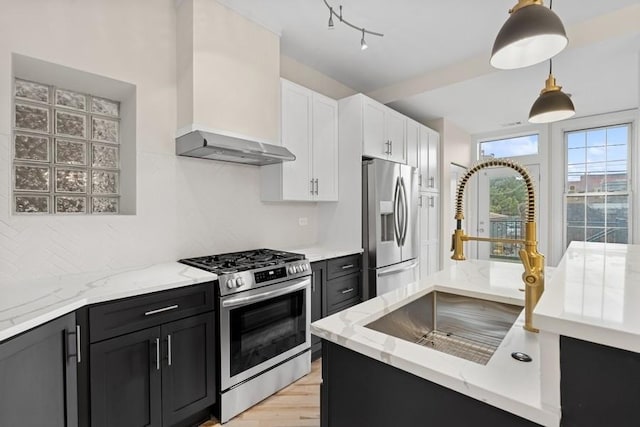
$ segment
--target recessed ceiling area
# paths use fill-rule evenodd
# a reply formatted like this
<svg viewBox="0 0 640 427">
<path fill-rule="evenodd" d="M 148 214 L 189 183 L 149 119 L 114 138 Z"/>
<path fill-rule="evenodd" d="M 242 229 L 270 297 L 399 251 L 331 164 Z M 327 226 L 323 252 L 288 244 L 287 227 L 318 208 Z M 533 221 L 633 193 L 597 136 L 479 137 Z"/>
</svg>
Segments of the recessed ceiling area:
<svg viewBox="0 0 640 427">
<path fill-rule="evenodd" d="M 499 71 L 489 65 L 490 52 L 496 35 L 517 0 L 493 0 L 488 2 L 461 0 L 401 0 L 392 2 L 381 0 L 326 0 L 336 9 L 342 4 L 343 16 L 357 26 L 384 33 L 384 37 L 366 36 L 369 49 L 360 51 L 360 34 L 335 20 L 335 29 L 328 30 L 329 11 L 322 0 L 219 0 L 229 7 L 280 34 L 282 53 L 419 120 L 445 117 L 470 133 L 501 129 L 505 123 L 526 122 L 531 105 L 538 95 L 548 74 L 548 63 L 517 70 Z M 571 93 L 576 109 L 576 117 L 638 107 L 640 72 L 640 5 L 637 0 L 555 0 L 552 7 L 564 22 L 570 41 L 569 47 L 554 59 L 554 74 L 565 92 Z"/>
</svg>

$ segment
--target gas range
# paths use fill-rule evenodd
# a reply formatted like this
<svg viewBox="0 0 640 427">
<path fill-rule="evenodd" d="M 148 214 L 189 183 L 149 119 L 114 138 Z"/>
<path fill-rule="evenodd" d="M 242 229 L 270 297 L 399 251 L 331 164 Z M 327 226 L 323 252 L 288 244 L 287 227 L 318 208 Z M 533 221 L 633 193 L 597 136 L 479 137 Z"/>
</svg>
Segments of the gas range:
<svg viewBox="0 0 640 427">
<path fill-rule="evenodd" d="M 183 259 L 179 262 L 214 273 L 218 275 L 219 291 L 220 296 L 246 291 L 299 277 L 307 276 L 311 274 L 310 264 L 303 254 L 299 254 L 268 249 L 258 249 L 245 251 Z"/>
<path fill-rule="evenodd" d="M 312 273 L 309 261 L 301 254 L 265 249 L 254 250 L 186 259 L 179 262 L 217 274 L 216 309 L 219 345 L 219 372 L 220 384 L 217 417 L 223 424 L 249 407 L 310 372 L 311 360 L 310 356 L 311 338 L 310 334 Z"/>
</svg>

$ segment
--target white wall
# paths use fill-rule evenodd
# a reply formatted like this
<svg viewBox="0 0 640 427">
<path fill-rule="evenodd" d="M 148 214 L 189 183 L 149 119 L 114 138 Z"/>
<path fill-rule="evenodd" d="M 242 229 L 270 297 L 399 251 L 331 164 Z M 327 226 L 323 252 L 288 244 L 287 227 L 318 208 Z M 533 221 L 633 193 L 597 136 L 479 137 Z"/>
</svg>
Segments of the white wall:
<svg viewBox="0 0 640 427">
<path fill-rule="evenodd" d="M 175 260 L 184 257 L 264 246 L 273 247 L 310 245 L 316 240 L 317 208 L 314 204 L 266 204 L 259 201 L 259 168 L 178 157 L 174 155 L 174 138 L 176 130 L 176 13 L 173 0 L 74 0 L 24 1 L 0 0 L 0 147 L 0 286 L 14 280 L 126 267 Z M 10 192 L 11 162 L 11 56 L 13 52 L 135 84 L 137 93 L 137 216 L 12 216 Z M 308 217 L 308 226 L 298 226 L 299 217 Z"/>
</svg>

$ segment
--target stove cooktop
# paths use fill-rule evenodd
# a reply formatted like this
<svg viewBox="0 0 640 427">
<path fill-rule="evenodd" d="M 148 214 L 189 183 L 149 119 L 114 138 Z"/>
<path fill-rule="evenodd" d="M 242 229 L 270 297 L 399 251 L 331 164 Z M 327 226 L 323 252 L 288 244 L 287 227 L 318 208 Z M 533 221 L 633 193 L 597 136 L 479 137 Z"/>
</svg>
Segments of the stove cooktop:
<svg viewBox="0 0 640 427">
<path fill-rule="evenodd" d="M 272 266 L 305 259 L 304 254 L 299 254 L 268 249 L 258 249 L 231 253 L 190 258 L 180 260 L 179 262 L 220 275 L 230 274 Z"/>
</svg>

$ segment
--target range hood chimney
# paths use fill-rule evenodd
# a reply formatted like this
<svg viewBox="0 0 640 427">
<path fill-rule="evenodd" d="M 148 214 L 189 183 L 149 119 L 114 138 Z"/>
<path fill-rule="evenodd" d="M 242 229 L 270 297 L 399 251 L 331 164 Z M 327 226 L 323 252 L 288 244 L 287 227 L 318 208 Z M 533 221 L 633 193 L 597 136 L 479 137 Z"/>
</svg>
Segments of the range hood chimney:
<svg viewBox="0 0 640 427">
<path fill-rule="evenodd" d="M 176 155 L 255 165 L 265 165 L 295 160 L 295 156 L 280 144 L 280 39 L 278 35 L 248 19 L 215 0 L 182 0 L 177 2 L 176 51 L 177 73 L 177 120 Z"/>
<path fill-rule="evenodd" d="M 201 130 L 193 130 L 176 138 L 176 155 L 247 164 L 261 166 L 295 160 L 295 156 L 284 147 L 252 140 L 225 132 L 218 131 L 214 132 Z"/>
</svg>

